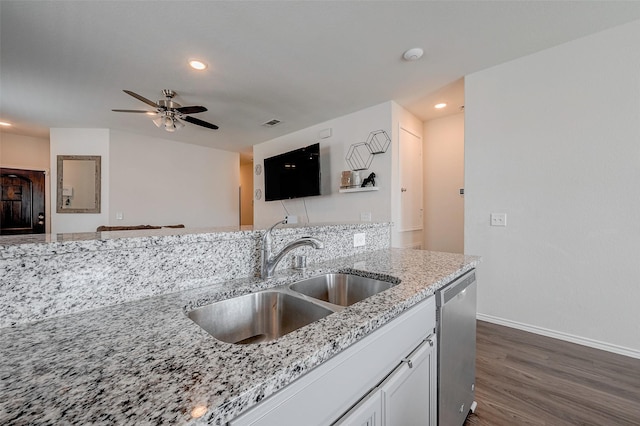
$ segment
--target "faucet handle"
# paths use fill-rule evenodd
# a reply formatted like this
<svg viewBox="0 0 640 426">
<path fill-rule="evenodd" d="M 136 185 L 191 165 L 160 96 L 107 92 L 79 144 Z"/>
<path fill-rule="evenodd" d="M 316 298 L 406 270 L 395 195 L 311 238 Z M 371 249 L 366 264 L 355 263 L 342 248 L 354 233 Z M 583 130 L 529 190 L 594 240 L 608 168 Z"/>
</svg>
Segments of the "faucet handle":
<svg viewBox="0 0 640 426">
<path fill-rule="evenodd" d="M 324 247 L 324 242 L 321 240 L 315 237 L 311 236 L 305 236 L 307 237 L 302 237 L 309 240 L 314 248 L 317 249 L 323 249 Z"/>
<path fill-rule="evenodd" d="M 279 221 L 275 223 L 270 227 L 268 229 L 266 232 L 266 233 L 270 233 L 276 226 L 283 224 L 287 224 L 287 220 L 285 219 L 281 221 Z"/>
<path fill-rule="evenodd" d="M 262 238 L 263 242 L 263 249 L 267 247 L 266 246 L 271 244 L 271 234 L 274 228 L 279 225 L 282 224 L 287 224 L 287 219 L 277 222 L 268 228 L 264 233 Z"/>
</svg>

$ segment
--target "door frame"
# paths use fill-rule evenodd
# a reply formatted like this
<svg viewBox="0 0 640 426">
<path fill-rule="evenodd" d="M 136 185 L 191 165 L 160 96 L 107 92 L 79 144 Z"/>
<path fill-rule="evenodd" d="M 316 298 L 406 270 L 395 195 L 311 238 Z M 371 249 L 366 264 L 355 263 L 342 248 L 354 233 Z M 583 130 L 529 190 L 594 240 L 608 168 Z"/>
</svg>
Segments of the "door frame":
<svg viewBox="0 0 640 426">
<path fill-rule="evenodd" d="M 51 202 L 50 179 L 50 169 L 38 167 L 31 167 L 19 165 L 4 164 L 0 164 L 0 169 L 12 169 L 16 170 L 27 171 L 42 172 L 45 177 L 44 189 L 45 195 L 45 234 L 51 234 Z M 38 235 L 44 235 L 43 233 Z"/>
</svg>

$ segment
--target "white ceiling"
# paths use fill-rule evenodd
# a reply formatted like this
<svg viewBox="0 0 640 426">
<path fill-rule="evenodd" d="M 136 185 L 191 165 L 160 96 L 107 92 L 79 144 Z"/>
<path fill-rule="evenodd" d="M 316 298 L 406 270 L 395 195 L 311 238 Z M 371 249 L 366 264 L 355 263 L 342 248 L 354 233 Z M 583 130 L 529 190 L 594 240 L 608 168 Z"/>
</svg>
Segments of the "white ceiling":
<svg viewBox="0 0 640 426">
<path fill-rule="evenodd" d="M 250 151 L 251 145 L 389 100 L 395 100 L 423 120 L 458 111 L 463 102 L 463 76 L 530 53 L 633 20 L 640 19 L 640 1 L 302 1 L 0 1 L 0 120 L 15 123 L 10 132 L 47 137 L 49 127 L 109 128 L 234 151 Z M 164 88 L 178 91 L 177 101 L 185 105 L 203 105 L 209 110 L 193 116 L 220 126 L 215 132 L 191 124 L 173 135 L 155 127 L 144 114 L 114 113 L 111 108 L 145 109 L 146 105 L 122 92 L 126 88 L 156 101 Z M 426 53 L 420 61 L 408 62 L 401 59 L 404 50 L 421 46 Z M 189 58 L 200 58 L 210 65 L 205 72 L 195 72 L 186 65 Z M 432 105 L 443 100 L 451 106 L 437 113 Z M 275 118 L 283 123 L 270 129 L 261 124 Z"/>
</svg>

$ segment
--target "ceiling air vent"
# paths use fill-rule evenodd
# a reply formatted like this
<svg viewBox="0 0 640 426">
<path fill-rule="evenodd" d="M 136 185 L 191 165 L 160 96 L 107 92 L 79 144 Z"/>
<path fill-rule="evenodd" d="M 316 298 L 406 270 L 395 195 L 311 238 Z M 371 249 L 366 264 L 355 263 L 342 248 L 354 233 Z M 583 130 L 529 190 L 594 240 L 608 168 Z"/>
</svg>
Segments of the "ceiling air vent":
<svg viewBox="0 0 640 426">
<path fill-rule="evenodd" d="M 281 123 L 281 121 L 276 119 L 272 119 L 272 120 L 266 122 L 261 125 L 268 127 L 273 127 Z"/>
</svg>

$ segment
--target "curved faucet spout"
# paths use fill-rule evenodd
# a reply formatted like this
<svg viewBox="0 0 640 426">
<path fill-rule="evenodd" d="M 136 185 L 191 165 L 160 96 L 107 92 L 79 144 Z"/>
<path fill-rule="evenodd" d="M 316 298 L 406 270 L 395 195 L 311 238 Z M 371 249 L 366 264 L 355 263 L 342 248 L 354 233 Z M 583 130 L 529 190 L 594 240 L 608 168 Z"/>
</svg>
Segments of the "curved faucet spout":
<svg viewBox="0 0 640 426">
<path fill-rule="evenodd" d="M 297 247 L 306 246 L 310 246 L 316 249 L 321 249 L 325 247 L 322 241 L 316 238 L 309 236 L 305 236 L 291 242 L 284 247 L 280 252 L 273 256 L 271 252 L 272 250 L 271 232 L 277 225 L 286 223 L 286 220 L 275 224 L 268 229 L 263 236 L 262 241 L 261 278 L 271 278 L 273 275 L 276 267 L 286 254 Z"/>
</svg>

